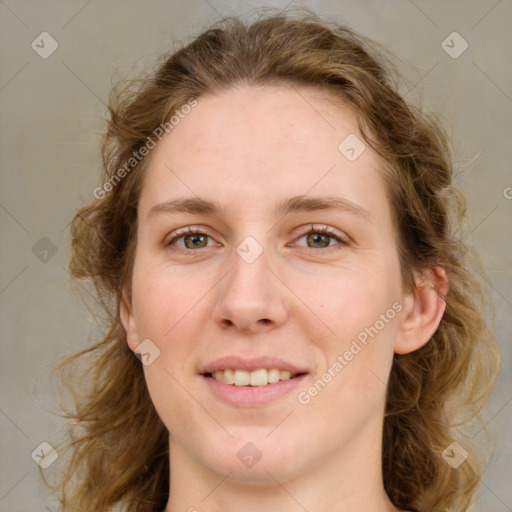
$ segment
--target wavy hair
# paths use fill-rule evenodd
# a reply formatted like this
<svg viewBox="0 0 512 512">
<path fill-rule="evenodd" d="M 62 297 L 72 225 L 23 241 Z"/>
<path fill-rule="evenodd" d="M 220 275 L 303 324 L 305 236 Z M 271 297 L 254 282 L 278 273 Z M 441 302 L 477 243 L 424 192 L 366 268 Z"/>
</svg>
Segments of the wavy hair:
<svg viewBox="0 0 512 512">
<path fill-rule="evenodd" d="M 308 9 L 298 16 L 277 12 L 250 23 L 233 16 L 223 19 L 177 50 L 166 54 L 149 76 L 122 83 L 111 90 L 108 125 L 102 146 L 103 168 L 100 184 L 110 183 L 110 187 L 76 212 L 71 225 L 72 237 L 71 276 L 93 283 L 105 314 L 100 341 L 62 359 L 53 371 L 60 370 L 61 390 L 67 390 L 72 404 L 61 404 L 67 422 L 66 437 L 57 451 L 69 454 L 54 486 L 62 510 L 86 512 L 120 509 L 132 512 L 163 510 L 169 497 L 169 474 L 168 433 L 149 398 L 140 361 L 130 352 L 120 320 L 120 305 L 123 288 L 131 296 L 130 284 L 136 241 L 137 207 L 147 156 L 127 169 L 126 165 L 183 104 L 204 94 L 230 90 L 239 85 L 318 86 L 352 110 L 365 140 L 386 162 L 382 172 L 393 214 L 404 289 L 412 292 L 416 286 L 412 275 L 438 265 L 446 270 L 449 281 L 445 313 L 435 334 L 422 348 L 406 355 L 395 354 L 388 385 L 383 431 L 382 467 L 385 490 L 395 507 L 416 511 L 464 512 L 474 497 L 486 462 L 477 454 L 468 428 L 484 428 L 480 412 L 499 370 L 500 354 L 492 331 L 493 309 L 488 288 L 475 272 L 485 273 L 477 256 L 464 239 L 466 204 L 462 193 L 453 185 L 454 173 L 448 139 L 438 122 L 402 98 L 394 65 L 379 46 L 346 27 L 320 19 Z M 442 452 L 455 440 L 470 454 L 455 470 L 443 459 Z"/>
</svg>

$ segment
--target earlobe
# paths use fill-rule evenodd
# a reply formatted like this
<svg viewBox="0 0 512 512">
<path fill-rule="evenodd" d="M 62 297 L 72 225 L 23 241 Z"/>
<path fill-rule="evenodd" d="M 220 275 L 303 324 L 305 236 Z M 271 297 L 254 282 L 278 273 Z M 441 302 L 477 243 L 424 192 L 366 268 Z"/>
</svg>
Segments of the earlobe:
<svg viewBox="0 0 512 512">
<path fill-rule="evenodd" d="M 424 346 L 431 338 L 438 328 L 446 308 L 445 298 L 448 291 L 448 281 L 445 269 L 436 267 L 423 274 L 416 288 L 406 298 L 404 311 L 395 344 L 395 353 L 400 354 L 410 353 Z"/>
<path fill-rule="evenodd" d="M 120 318 L 121 322 L 126 334 L 126 338 L 128 345 L 133 352 L 139 343 L 136 328 L 132 305 L 127 293 L 125 289 L 123 289 L 120 304 Z"/>
</svg>

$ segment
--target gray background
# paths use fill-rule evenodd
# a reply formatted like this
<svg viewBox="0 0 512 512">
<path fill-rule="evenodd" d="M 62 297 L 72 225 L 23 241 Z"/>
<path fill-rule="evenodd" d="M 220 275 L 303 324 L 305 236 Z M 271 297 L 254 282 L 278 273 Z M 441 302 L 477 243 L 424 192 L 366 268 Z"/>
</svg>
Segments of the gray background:
<svg viewBox="0 0 512 512">
<path fill-rule="evenodd" d="M 0 42 L 1 168 L 0 223 L 2 238 L 0 257 L 0 290 L 2 341 L 0 385 L 0 427 L 2 450 L 0 489 L 0 510 L 36 511 L 56 504 L 46 497 L 31 453 L 42 442 L 55 440 L 63 422 L 44 408 L 54 408 L 52 387 L 45 376 L 59 357 L 95 339 L 93 318 L 71 291 L 67 268 L 69 254 L 69 223 L 76 208 L 91 197 L 98 180 L 100 136 L 105 124 L 105 106 L 112 83 L 135 68 L 145 67 L 173 42 L 192 37 L 222 15 L 245 12 L 259 5 L 283 7 L 289 2 L 246 2 L 213 0 L 147 1 L 5 1 L 0 1 Z M 504 355 L 501 377 L 487 408 L 488 424 L 497 440 L 496 453 L 483 480 L 481 500 L 476 510 L 493 512 L 512 511 L 512 490 L 509 483 L 512 457 L 512 390 L 510 385 L 512 358 L 510 343 L 512 325 L 511 224 L 512 198 L 511 147 L 512 87 L 510 59 L 512 7 L 510 0 L 462 1 L 350 1 L 333 0 L 302 2 L 320 14 L 355 28 L 389 48 L 403 63 L 402 70 L 411 88 L 407 98 L 421 98 L 424 109 L 441 114 L 455 142 L 457 167 L 467 169 L 459 183 L 469 198 L 469 221 L 473 243 L 479 248 L 492 287 L 496 310 L 496 330 Z M 49 32 L 60 46 L 45 60 L 30 45 L 43 31 Z M 457 59 L 448 55 L 440 45 L 455 30 L 470 46 Z M 461 40 L 454 40 L 454 51 L 460 49 Z"/>
</svg>

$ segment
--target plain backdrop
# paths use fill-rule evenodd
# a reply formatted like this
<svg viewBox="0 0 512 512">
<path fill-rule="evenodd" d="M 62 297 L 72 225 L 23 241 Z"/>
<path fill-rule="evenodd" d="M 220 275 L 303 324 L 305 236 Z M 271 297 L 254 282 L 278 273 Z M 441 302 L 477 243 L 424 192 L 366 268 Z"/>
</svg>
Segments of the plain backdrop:
<svg viewBox="0 0 512 512">
<path fill-rule="evenodd" d="M 94 341 L 97 333 L 92 316 L 72 292 L 67 271 L 69 255 L 69 224 L 75 210 L 90 198 L 98 182 L 100 138 L 105 125 L 106 105 L 113 82 L 149 64 L 165 49 L 189 40 L 223 15 L 244 14 L 258 6 L 285 7 L 289 2 L 199 0 L 105 1 L 95 0 L 49 1 L 0 0 L 0 49 L 1 161 L 0 222 L 2 237 L 0 256 L 0 295 L 3 357 L 0 362 L 0 426 L 2 451 L 0 487 L 0 511 L 39 511 L 56 505 L 45 494 L 32 453 L 43 441 L 52 444 L 62 426 L 62 420 L 48 412 L 56 393 L 44 377 L 60 356 Z M 510 60 L 512 1 L 328 0 L 302 2 L 318 14 L 348 25 L 383 44 L 401 60 L 403 73 L 409 84 L 408 99 L 419 99 L 426 110 L 441 114 L 453 139 L 458 169 L 467 168 L 458 184 L 467 193 L 472 242 L 478 247 L 492 287 L 496 310 L 496 331 L 504 354 L 501 376 L 487 408 L 488 425 L 496 439 L 496 452 L 482 483 L 481 501 L 476 510 L 488 512 L 511 512 L 512 422 L 512 352 L 510 344 L 512 325 L 512 245 L 511 240 L 512 198 L 511 147 L 512 83 Z"/>
</svg>

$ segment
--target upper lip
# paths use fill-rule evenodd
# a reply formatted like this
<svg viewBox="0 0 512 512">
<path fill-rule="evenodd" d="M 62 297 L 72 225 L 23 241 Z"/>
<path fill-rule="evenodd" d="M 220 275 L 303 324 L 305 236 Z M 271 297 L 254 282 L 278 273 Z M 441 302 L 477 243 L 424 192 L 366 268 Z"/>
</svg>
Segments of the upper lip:
<svg viewBox="0 0 512 512">
<path fill-rule="evenodd" d="M 203 366 L 199 373 L 202 374 L 212 373 L 216 371 L 224 370 L 228 369 L 237 370 L 253 371 L 259 369 L 270 369 L 275 368 L 281 370 L 288 370 L 292 373 L 307 373 L 308 370 L 279 358 L 266 356 L 251 358 L 245 358 L 237 356 L 225 356 L 217 359 Z"/>
</svg>

